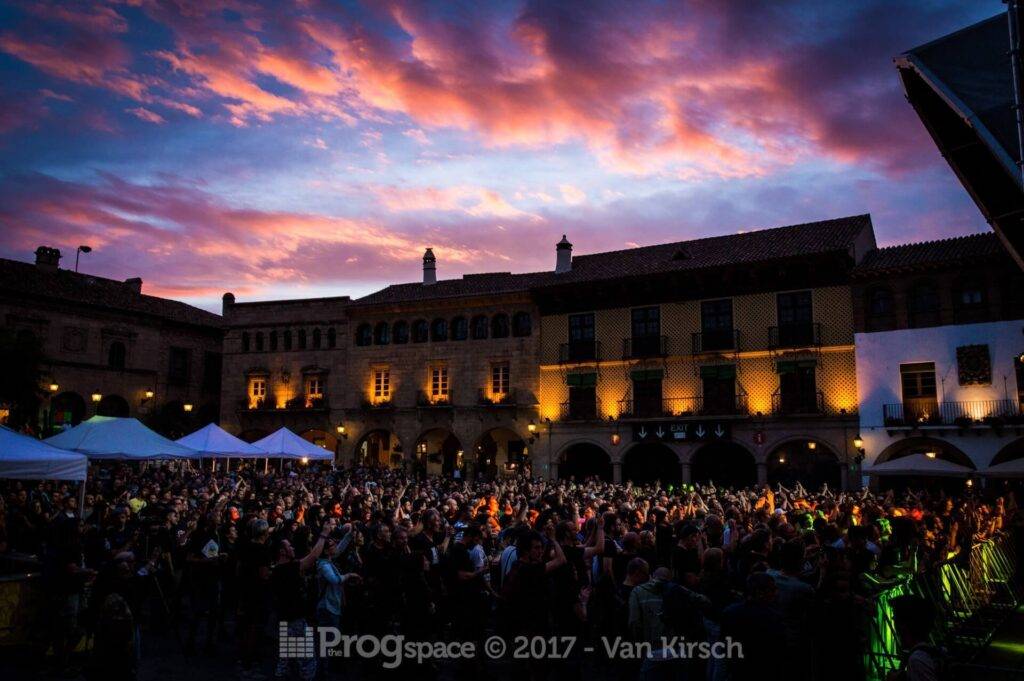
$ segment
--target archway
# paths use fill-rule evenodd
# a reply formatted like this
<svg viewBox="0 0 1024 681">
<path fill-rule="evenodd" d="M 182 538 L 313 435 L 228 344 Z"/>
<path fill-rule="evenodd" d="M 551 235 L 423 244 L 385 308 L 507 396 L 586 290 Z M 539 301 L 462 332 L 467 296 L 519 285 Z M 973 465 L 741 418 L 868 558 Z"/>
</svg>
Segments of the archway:
<svg viewBox="0 0 1024 681">
<path fill-rule="evenodd" d="M 429 475 L 441 475 L 452 477 L 463 477 L 465 465 L 464 454 L 461 442 L 452 432 L 444 428 L 433 428 L 423 432 L 416 440 L 416 464 L 419 472 Z"/>
<path fill-rule="evenodd" d="M 623 458 L 622 465 L 622 475 L 623 481 L 630 481 L 637 485 L 648 485 L 660 480 L 660 485 L 665 488 L 669 486 L 678 487 L 682 479 L 681 474 L 681 467 L 675 452 L 665 445 L 656 442 L 639 443 L 630 448 Z"/>
<path fill-rule="evenodd" d="M 128 417 L 130 413 L 130 408 L 128 403 L 125 399 L 118 395 L 104 395 L 97 406 L 97 415 L 115 417 Z"/>
<path fill-rule="evenodd" d="M 304 432 L 300 435 L 303 439 L 332 453 L 332 455 L 336 455 L 337 451 L 337 437 L 331 433 L 321 430 L 315 429 L 311 429 Z"/>
<path fill-rule="evenodd" d="M 986 479 L 986 490 L 998 490 L 1003 493 L 1015 491 L 1019 499 L 1024 491 L 1024 477 L 1010 476 L 993 476 Z M 989 466 L 994 466 L 1012 461 L 1024 459 L 1024 437 L 1010 443 L 1001 449 L 992 460 Z"/>
<path fill-rule="evenodd" d="M 397 438 L 390 431 L 383 429 L 377 429 L 367 432 L 357 443 L 355 449 L 355 462 L 360 465 L 375 468 L 398 468 L 402 466 L 401 446 Z"/>
<path fill-rule="evenodd" d="M 796 440 L 783 443 L 774 448 L 767 457 L 767 481 L 773 486 L 780 483 L 787 487 L 792 487 L 799 481 L 807 490 L 818 490 L 826 483 L 833 491 L 841 487 L 841 464 L 830 448 L 815 440 Z"/>
<path fill-rule="evenodd" d="M 1012 442 L 1005 446 L 998 452 L 989 465 L 989 467 L 1019 459 L 1024 458 L 1024 438 L 1020 438 Z"/>
<path fill-rule="evenodd" d="M 878 464 L 917 454 L 923 454 L 973 469 L 977 468 L 972 460 L 957 447 L 943 440 L 926 437 L 910 437 L 894 443 L 881 452 L 873 463 Z M 870 476 L 881 490 L 895 489 L 900 490 L 908 488 L 916 489 L 943 490 L 949 493 L 954 493 L 963 490 L 965 482 L 961 477 L 913 476 Z"/>
<path fill-rule="evenodd" d="M 612 467 L 610 457 L 606 451 L 598 445 L 588 442 L 581 442 L 568 446 L 562 453 L 558 466 L 558 479 L 566 479 L 573 478 L 578 481 L 587 478 L 595 477 L 608 482 L 612 481 Z"/>
<path fill-rule="evenodd" d="M 474 448 L 477 478 L 488 480 L 492 480 L 496 477 L 505 474 L 513 475 L 529 467 L 529 449 L 526 442 L 513 430 L 501 427 L 486 431 L 479 439 Z"/>
<path fill-rule="evenodd" d="M 738 488 L 754 485 L 757 481 L 757 468 L 753 455 L 743 447 L 733 442 L 714 442 L 704 446 L 693 455 L 691 473 L 693 482 L 704 484 L 712 482 L 717 486 Z"/>
<path fill-rule="evenodd" d="M 52 398 L 50 407 L 52 424 L 55 429 L 62 429 L 79 424 L 83 419 L 86 412 L 86 403 L 82 396 L 74 392 L 64 392 Z"/>
</svg>

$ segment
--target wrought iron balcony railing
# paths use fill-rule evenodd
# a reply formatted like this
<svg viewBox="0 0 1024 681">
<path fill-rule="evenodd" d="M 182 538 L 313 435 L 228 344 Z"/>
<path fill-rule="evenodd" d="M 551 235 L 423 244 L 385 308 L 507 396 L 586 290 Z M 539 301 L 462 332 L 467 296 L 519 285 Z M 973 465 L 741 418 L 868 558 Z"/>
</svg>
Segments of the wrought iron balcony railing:
<svg viewBox="0 0 1024 681">
<path fill-rule="evenodd" d="M 905 400 L 904 402 L 883 405 L 883 423 L 889 427 L 914 427 L 924 425 L 968 427 L 978 425 L 998 426 L 1003 425 L 1024 425 L 1024 411 L 1018 401 L 1010 399 L 974 401 L 955 401 L 941 402 L 931 398 Z"/>
<path fill-rule="evenodd" d="M 669 338 L 666 336 L 638 336 L 623 339 L 623 359 L 633 359 L 655 357 L 665 357 L 668 353 Z"/>
<path fill-rule="evenodd" d="M 581 340 L 561 344 L 560 348 L 559 359 L 559 363 L 569 363 L 595 361 L 600 360 L 600 342 L 595 340 Z"/>
<path fill-rule="evenodd" d="M 749 414 L 747 394 L 736 394 L 731 400 L 726 398 L 720 399 L 701 396 L 655 399 L 625 399 L 619 401 L 619 418 L 659 418 L 701 416 L 744 416 Z"/>
<path fill-rule="evenodd" d="M 769 349 L 787 349 L 817 347 L 822 345 L 821 334 L 821 323 L 804 322 L 802 323 L 792 323 L 769 327 Z"/>
<path fill-rule="evenodd" d="M 577 400 L 562 402 L 560 405 L 560 420 L 565 421 L 588 421 L 601 420 L 600 400 L 595 398 L 594 400 Z"/>
<path fill-rule="evenodd" d="M 783 392 L 777 391 L 772 394 L 772 414 L 779 416 L 795 416 L 826 415 L 826 408 L 823 392 L 819 391 Z"/>
<path fill-rule="evenodd" d="M 713 352 L 735 351 L 739 349 L 739 331 L 735 329 L 712 329 L 692 334 L 692 354 L 699 354 Z"/>
</svg>

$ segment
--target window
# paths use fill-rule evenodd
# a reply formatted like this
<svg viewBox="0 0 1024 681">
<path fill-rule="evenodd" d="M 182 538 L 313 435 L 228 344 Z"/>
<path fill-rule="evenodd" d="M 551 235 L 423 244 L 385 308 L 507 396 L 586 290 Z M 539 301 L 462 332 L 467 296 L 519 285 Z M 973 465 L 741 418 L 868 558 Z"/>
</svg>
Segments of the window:
<svg viewBox="0 0 1024 681">
<path fill-rule="evenodd" d="M 183 385 L 187 384 L 189 378 L 190 362 L 190 350 L 186 348 L 174 347 L 170 347 L 169 355 L 168 383 L 174 385 Z"/>
<path fill-rule="evenodd" d="M 894 310 L 893 299 L 891 290 L 885 287 L 875 287 L 868 290 L 866 297 L 866 330 L 873 331 L 891 329 L 894 325 Z"/>
<path fill-rule="evenodd" d="M 126 348 L 123 342 L 115 341 L 110 343 L 108 350 L 108 367 L 116 369 L 124 369 L 126 362 Z"/>
<path fill-rule="evenodd" d="M 291 330 L 285 330 L 283 333 L 283 342 L 284 350 L 288 351 L 292 350 L 293 342 L 292 334 Z"/>
<path fill-rule="evenodd" d="M 531 315 L 527 312 L 522 311 L 514 313 L 512 324 L 512 332 L 515 337 L 529 337 L 532 333 L 532 322 Z"/>
<path fill-rule="evenodd" d="M 249 384 L 250 408 L 257 408 L 265 401 L 267 394 L 267 381 L 265 377 L 255 377 L 250 379 Z"/>
<path fill-rule="evenodd" d="M 255 345 L 256 351 L 264 351 L 264 336 L 262 332 L 256 332 L 255 339 Z"/>
<path fill-rule="evenodd" d="M 820 412 L 816 383 L 815 360 L 802 360 L 800 361 L 779 361 L 777 367 L 780 382 L 778 403 L 774 405 L 777 410 L 784 414 L 814 414 Z"/>
<path fill-rule="evenodd" d="M 596 359 L 596 348 L 594 318 L 594 313 L 570 315 L 568 319 L 569 329 L 569 341 L 563 359 L 570 361 L 584 361 Z"/>
<path fill-rule="evenodd" d="M 954 291 L 954 309 L 957 323 L 972 323 L 985 321 L 987 317 L 985 294 L 983 284 L 977 281 L 967 281 L 959 284 Z"/>
<path fill-rule="evenodd" d="M 628 356 L 635 357 L 651 357 L 660 355 L 662 351 L 661 344 L 660 313 L 660 307 L 651 307 L 635 308 L 631 310 L 631 340 Z"/>
<path fill-rule="evenodd" d="M 775 344 L 779 347 L 796 347 L 813 345 L 816 341 L 814 332 L 812 302 L 812 296 L 810 291 L 800 291 L 796 292 L 782 293 L 777 294 L 777 307 L 778 333 Z"/>
<path fill-rule="evenodd" d="M 407 322 L 403 321 L 395 321 L 392 327 L 392 335 L 393 343 L 398 344 L 406 344 L 409 340 L 409 327 Z"/>
<path fill-rule="evenodd" d="M 468 323 L 466 317 L 458 316 L 451 320 L 450 329 L 451 340 L 456 341 L 462 341 L 467 339 L 468 335 Z"/>
<path fill-rule="evenodd" d="M 510 330 L 509 318 L 507 314 L 503 313 L 498 313 L 492 317 L 491 324 L 491 334 L 492 338 L 505 338 L 509 336 Z"/>
<path fill-rule="evenodd" d="M 390 341 L 390 325 L 386 322 L 380 322 L 376 324 L 374 331 L 374 343 L 378 345 L 387 345 Z"/>
<path fill-rule="evenodd" d="M 250 352 L 250 336 L 249 332 L 243 332 L 241 335 L 241 342 L 242 352 Z"/>
<path fill-rule="evenodd" d="M 701 322 L 700 351 L 712 351 L 734 349 L 735 345 L 735 338 L 733 322 L 733 299 L 706 300 L 701 303 Z"/>
<path fill-rule="evenodd" d="M 315 328 L 312 333 L 312 344 L 314 349 L 320 349 L 322 344 L 322 333 L 319 328 Z"/>
<path fill-rule="evenodd" d="M 933 362 L 920 362 L 900 365 L 900 375 L 902 394 L 902 419 L 911 422 L 928 422 L 939 416 L 936 387 L 935 367 Z"/>
<path fill-rule="evenodd" d="M 437 342 L 442 341 L 446 341 L 448 337 L 448 325 L 446 319 L 438 318 L 433 320 L 431 327 L 431 340 Z"/>
<path fill-rule="evenodd" d="M 276 330 L 270 332 L 269 337 L 269 347 L 270 351 L 276 351 L 278 348 L 278 334 Z"/>
<path fill-rule="evenodd" d="M 929 282 L 919 282 L 911 288 L 908 301 L 908 325 L 913 328 L 939 325 L 941 321 L 939 298 L 935 287 Z"/>
<path fill-rule="evenodd" d="M 492 363 L 491 370 L 491 383 L 490 390 L 492 398 L 502 398 L 509 393 L 510 385 L 510 366 L 508 362 Z"/>
<path fill-rule="evenodd" d="M 355 342 L 356 346 L 368 346 L 372 344 L 372 331 L 371 326 L 367 323 L 363 323 L 358 326 L 356 331 Z"/>
<path fill-rule="evenodd" d="M 327 330 L 327 340 L 328 348 L 332 349 L 336 347 L 337 337 L 336 330 L 332 327 Z"/>
<path fill-rule="evenodd" d="M 702 413 L 714 415 L 736 413 L 736 404 L 735 365 L 711 365 L 701 367 L 700 371 L 702 388 Z"/>
<path fill-rule="evenodd" d="M 450 398 L 449 387 L 449 376 L 447 367 L 433 367 L 431 370 L 431 381 L 430 396 L 432 402 L 442 401 L 446 401 Z"/>
<path fill-rule="evenodd" d="M 373 396 L 375 402 L 386 402 L 390 400 L 391 396 L 390 376 L 388 368 L 374 370 L 373 375 Z"/>
<path fill-rule="evenodd" d="M 488 338 L 488 320 L 486 316 L 480 315 L 472 317 L 471 326 L 471 336 L 473 340 L 483 340 Z"/>
<path fill-rule="evenodd" d="M 421 319 L 414 322 L 412 326 L 412 341 L 415 343 L 420 343 L 427 342 L 428 338 L 428 323 L 424 320 Z"/>
<path fill-rule="evenodd" d="M 653 370 L 634 370 L 631 375 L 633 390 L 633 415 L 643 417 L 661 416 L 663 412 L 663 405 L 662 401 L 663 393 L 663 371 L 659 369 Z"/>
<path fill-rule="evenodd" d="M 307 348 L 307 333 L 306 329 L 299 329 L 297 333 L 297 338 L 298 348 L 303 350 Z"/>
<path fill-rule="evenodd" d="M 306 378 L 306 406 L 310 407 L 321 406 L 324 397 L 323 392 L 323 379 L 322 375 L 311 375 Z"/>
<path fill-rule="evenodd" d="M 569 395 L 565 417 L 571 420 L 591 420 L 596 418 L 597 414 L 596 381 L 597 375 L 593 373 L 569 374 L 566 378 Z"/>
</svg>

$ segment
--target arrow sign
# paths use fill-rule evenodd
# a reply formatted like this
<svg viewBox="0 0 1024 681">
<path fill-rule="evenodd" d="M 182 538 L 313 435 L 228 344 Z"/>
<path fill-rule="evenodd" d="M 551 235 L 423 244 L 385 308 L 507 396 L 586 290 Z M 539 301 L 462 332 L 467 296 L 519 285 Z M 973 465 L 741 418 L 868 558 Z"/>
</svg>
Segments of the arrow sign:
<svg viewBox="0 0 1024 681">
<path fill-rule="evenodd" d="M 714 432 L 717 437 L 721 438 L 725 433 L 724 429 L 722 428 L 721 424 L 718 424 Z"/>
<path fill-rule="evenodd" d="M 659 427 L 655 434 L 656 434 L 659 439 L 663 438 L 665 432 L 660 425 Z"/>
<path fill-rule="evenodd" d="M 695 431 L 696 436 L 699 438 L 703 438 L 706 434 L 706 432 L 702 425 L 699 425 Z"/>
<path fill-rule="evenodd" d="M 690 441 L 694 442 L 712 440 L 728 439 L 730 435 L 730 426 L 729 422 L 703 421 L 665 421 L 633 422 L 632 427 L 633 442 L 646 441 L 671 442 Z"/>
<path fill-rule="evenodd" d="M 644 427 L 643 428 L 642 426 L 638 432 L 639 437 L 642 439 L 646 438 L 648 433 L 647 432 Z"/>
</svg>

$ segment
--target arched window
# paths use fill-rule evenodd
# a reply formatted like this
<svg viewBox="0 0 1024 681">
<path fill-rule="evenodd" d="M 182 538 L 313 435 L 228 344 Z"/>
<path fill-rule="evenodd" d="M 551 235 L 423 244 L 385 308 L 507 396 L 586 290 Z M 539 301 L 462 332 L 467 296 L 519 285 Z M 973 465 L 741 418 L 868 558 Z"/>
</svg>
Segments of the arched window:
<svg viewBox="0 0 1024 681">
<path fill-rule="evenodd" d="M 328 348 L 332 349 L 336 347 L 337 339 L 336 329 L 332 327 L 327 330 L 327 342 Z"/>
<path fill-rule="evenodd" d="M 452 319 L 450 323 L 450 338 L 454 341 L 462 341 L 467 339 L 468 335 L 468 323 L 466 318 L 462 316 L 457 316 Z"/>
<path fill-rule="evenodd" d="M 865 303 L 866 323 L 868 330 L 875 331 L 890 329 L 894 327 L 894 312 L 892 292 L 888 287 L 872 287 L 867 291 Z"/>
<path fill-rule="evenodd" d="M 315 328 L 312 333 L 312 343 L 314 349 L 320 349 L 322 344 L 322 333 L 319 328 Z"/>
<path fill-rule="evenodd" d="M 374 343 L 378 345 L 387 345 L 390 341 L 390 327 L 388 323 L 383 321 L 377 323 L 374 330 Z"/>
<path fill-rule="evenodd" d="M 436 318 L 431 325 L 431 340 L 436 342 L 441 341 L 446 341 L 448 338 L 448 328 L 447 321 L 442 318 Z"/>
<path fill-rule="evenodd" d="M 292 334 L 291 330 L 285 330 L 283 333 L 283 342 L 284 350 L 288 351 L 292 350 L 293 341 L 292 340 Z"/>
<path fill-rule="evenodd" d="M 415 343 L 427 342 L 428 338 L 428 325 L 426 321 L 421 319 L 414 322 L 412 326 L 412 341 Z"/>
<path fill-rule="evenodd" d="M 509 318 L 507 314 L 503 313 L 498 313 L 491 318 L 491 334 L 492 338 L 505 338 L 509 336 Z"/>
<path fill-rule="evenodd" d="M 392 335 L 393 343 L 398 344 L 406 344 L 409 340 L 409 325 L 405 320 L 395 321 L 392 327 Z"/>
<path fill-rule="evenodd" d="M 972 323 L 985 321 L 987 315 L 985 289 L 983 283 L 977 280 L 966 280 L 958 283 L 954 289 L 954 310 L 957 323 Z"/>
<path fill-rule="evenodd" d="M 255 345 L 256 351 L 264 351 L 264 336 L 262 332 L 256 332 L 255 339 Z"/>
<path fill-rule="evenodd" d="M 270 332 L 269 337 L 269 347 L 270 351 L 276 351 L 278 348 L 278 334 L 276 330 Z"/>
<path fill-rule="evenodd" d="M 471 325 L 471 336 L 473 340 L 482 340 L 488 338 L 488 320 L 486 316 L 482 315 L 477 315 L 472 318 Z"/>
<path fill-rule="evenodd" d="M 299 349 L 307 349 L 307 334 L 306 329 L 299 329 L 297 333 L 297 341 Z"/>
<path fill-rule="evenodd" d="M 363 323 L 358 326 L 355 335 L 355 344 L 358 346 L 368 346 L 372 344 L 372 329 L 369 323 Z"/>
<path fill-rule="evenodd" d="M 939 298 L 935 286 L 929 282 L 920 282 L 911 287 L 908 303 L 908 319 L 910 327 L 922 327 L 939 325 L 941 321 Z"/>
<path fill-rule="evenodd" d="M 512 334 L 517 337 L 526 337 L 531 335 L 532 331 L 532 321 L 529 312 L 520 311 L 515 313 L 513 317 L 512 328 Z"/>
<path fill-rule="evenodd" d="M 115 341 L 110 344 L 108 351 L 108 367 L 116 369 L 122 369 L 125 367 L 126 355 L 126 348 L 123 342 Z"/>
<path fill-rule="evenodd" d="M 243 332 L 241 335 L 241 340 L 242 352 L 250 352 L 250 336 L 249 332 Z"/>
</svg>

